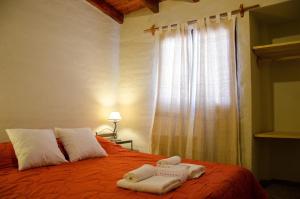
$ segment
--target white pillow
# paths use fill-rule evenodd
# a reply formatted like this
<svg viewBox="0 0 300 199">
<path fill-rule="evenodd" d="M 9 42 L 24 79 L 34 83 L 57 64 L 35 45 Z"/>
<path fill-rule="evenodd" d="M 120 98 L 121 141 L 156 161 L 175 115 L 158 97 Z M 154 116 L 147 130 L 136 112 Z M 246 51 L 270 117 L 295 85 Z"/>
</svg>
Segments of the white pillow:
<svg viewBox="0 0 300 199">
<path fill-rule="evenodd" d="M 7 129 L 6 131 L 12 144 L 15 151 L 16 156 L 18 160 L 18 166 L 19 170 L 23 170 L 31 168 L 36 167 L 51 165 L 55 165 L 67 162 L 64 156 L 60 150 L 57 143 L 53 130 L 49 129 Z"/>
<path fill-rule="evenodd" d="M 70 161 L 72 162 L 89 158 L 107 156 L 106 152 L 98 142 L 91 129 L 87 128 L 79 128 L 69 129 L 55 128 L 55 130 L 60 139 L 63 144 L 65 149 L 69 156 Z"/>
</svg>

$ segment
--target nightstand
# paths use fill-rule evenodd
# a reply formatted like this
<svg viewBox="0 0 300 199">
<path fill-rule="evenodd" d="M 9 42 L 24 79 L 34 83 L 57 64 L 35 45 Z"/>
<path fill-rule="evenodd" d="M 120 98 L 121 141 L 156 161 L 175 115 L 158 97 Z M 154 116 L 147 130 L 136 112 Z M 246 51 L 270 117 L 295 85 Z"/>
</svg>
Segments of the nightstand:
<svg viewBox="0 0 300 199">
<path fill-rule="evenodd" d="M 125 140 L 115 139 L 111 139 L 109 140 L 117 144 L 118 144 L 122 145 L 120 144 L 126 144 L 130 143 L 131 146 L 131 150 L 133 150 L 133 141 L 131 140 Z"/>
<path fill-rule="evenodd" d="M 102 137 L 105 137 L 109 140 L 117 144 L 130 144 L 131 146 L 131 150 L 133 150 L 133 142 L 132 140 L 128 140 L 114 139 L 113 136 L 115 134 L 111 133 L 105 134 L 101 134 L 96 132 L 96 135 L 98 135 Z"/>
</svg>

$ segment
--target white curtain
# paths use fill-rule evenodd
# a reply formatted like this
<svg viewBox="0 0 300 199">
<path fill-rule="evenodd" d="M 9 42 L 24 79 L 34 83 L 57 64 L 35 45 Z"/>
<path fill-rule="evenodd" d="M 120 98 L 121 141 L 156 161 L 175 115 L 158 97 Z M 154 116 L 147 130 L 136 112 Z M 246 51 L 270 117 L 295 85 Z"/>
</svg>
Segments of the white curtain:
<svg viewBox="0 0 300 199">
<path fill-rule="evenodd" d="M 213 20 L 206 18 L 192 25 L 183 24 L 179 25 L 175 28 L 170 27 L 166 30 L 161 30 L 156 34 L 157 44 L 156 52 L 157 68 L 157 86 L 156 107 L 152 132 L 152 152 L 155 153 L 169 156 L 177 154 L 189 158 L 218 162 L 240 164 L 239 137 L 239 124 L 236 69 L 235 40 L 235 17 L 229 14 L 225 19 L 218 16 Z"/>
</svg>

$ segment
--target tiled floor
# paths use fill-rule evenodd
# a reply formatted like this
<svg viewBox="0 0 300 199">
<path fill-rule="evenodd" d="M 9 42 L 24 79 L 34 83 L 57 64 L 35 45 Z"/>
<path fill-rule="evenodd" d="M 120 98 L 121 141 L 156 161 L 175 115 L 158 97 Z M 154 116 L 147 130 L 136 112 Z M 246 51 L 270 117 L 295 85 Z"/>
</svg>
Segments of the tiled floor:
<svg viewBox="0 0 300 199">
<path fill-rule="evenodd" d="M 272 181 L 271 183 L 265 186 L 264 186 L 267 191 L 269 194 L 269 198 L 272 199 L 300 199 L 300 183 L 293 183 L 276 181 Z"/>
</svg>

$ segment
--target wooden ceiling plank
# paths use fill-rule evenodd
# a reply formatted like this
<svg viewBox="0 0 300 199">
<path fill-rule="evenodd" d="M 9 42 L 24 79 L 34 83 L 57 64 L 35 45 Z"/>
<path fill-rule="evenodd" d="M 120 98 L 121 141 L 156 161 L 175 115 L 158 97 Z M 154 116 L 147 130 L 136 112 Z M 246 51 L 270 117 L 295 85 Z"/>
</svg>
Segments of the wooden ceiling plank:
<svg viewBox="0 0 300 199">
<path fill-rule="evenodd" d="M 122 0 L 124 1 L 118 0 L 107 0 L 107 2 L 113 6 L 118 10 L 120 11 L 125 15 L 129 13 L 140 9 L 145 7 L 145 5 L 139 0 Z M 115 2 L 118 1 L 119 3 Z"/>
<path fill-rule="evenodd" d="M 94 6 L 99 9 L 103 12 L 108 15 L 120 24 L 123 24 L 124 18 L 124 17 L 123 13 L 122 13 L 117 10 L 112 6 L 103 0 L 85 0 Z"/>
<path fill-rule="evenodd" d="M 142 1 L 146 7 L 147 7 L 154 13 L 158 13 L 159 11 L 159 0 L 142 0 Z"/>
<path fill-rule="evenodd" d="M 201 0 L 181 0 L 181 1 L 194 2 L 199 2 Z M 158 0 L 161 2 L 165 1 L 167 0 Z"/>
</svg>

